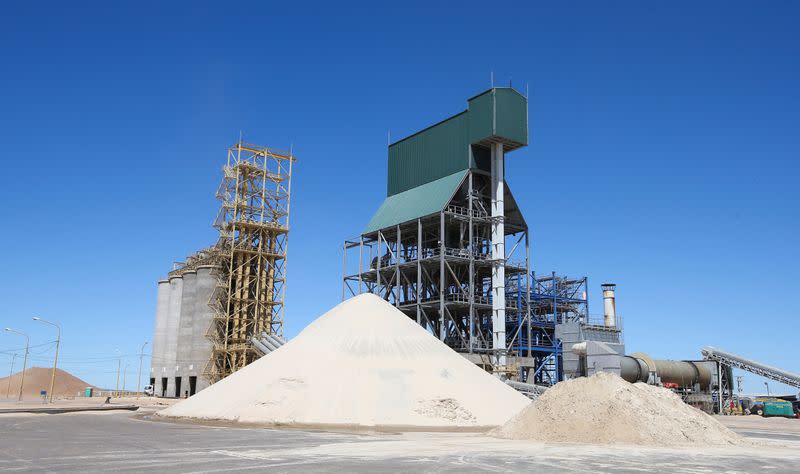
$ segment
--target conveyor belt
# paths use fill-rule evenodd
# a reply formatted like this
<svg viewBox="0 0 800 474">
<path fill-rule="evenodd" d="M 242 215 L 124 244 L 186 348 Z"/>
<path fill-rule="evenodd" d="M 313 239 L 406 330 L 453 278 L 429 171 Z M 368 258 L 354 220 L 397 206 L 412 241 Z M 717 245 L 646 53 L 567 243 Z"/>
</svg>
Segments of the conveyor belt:
<svg viewBox="0 0 800 474">
<path fill-rule="evenodd" d="M 726 365 L 738 368 L 763 377 L 788 385 L 800 388 L 800 375 L 777 368 L 748 359 L 741 356 L 712 347 L 705 347 L 702 351 L 703 359 L 718 361 Z"/>
</svg>

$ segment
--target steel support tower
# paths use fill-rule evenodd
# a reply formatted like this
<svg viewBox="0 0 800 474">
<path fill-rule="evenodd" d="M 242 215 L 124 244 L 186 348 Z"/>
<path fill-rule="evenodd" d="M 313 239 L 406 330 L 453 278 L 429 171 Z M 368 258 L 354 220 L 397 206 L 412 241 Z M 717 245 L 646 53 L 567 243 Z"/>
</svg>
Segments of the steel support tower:
<svg viewBox="0 0 800 474">
<path fill-rule="evenodd" d="M 223 169 L 224 177 L 216 195 L 222 205 L 214 224 L 221 234 L 215 249 L 217 257 L 217 285 L 209 302 L 214 315 L 207 334 L 213 345 L 211 356 L 203 374 L 213 383 L 242 368 L 258 358 L 260 353 L 252 346 L 251 337 L 264 333 L 282 337 L 285 306 L 287 258 L 293 154 L 240 142 L 228 148 L 227 163 Z"/>
</svg>

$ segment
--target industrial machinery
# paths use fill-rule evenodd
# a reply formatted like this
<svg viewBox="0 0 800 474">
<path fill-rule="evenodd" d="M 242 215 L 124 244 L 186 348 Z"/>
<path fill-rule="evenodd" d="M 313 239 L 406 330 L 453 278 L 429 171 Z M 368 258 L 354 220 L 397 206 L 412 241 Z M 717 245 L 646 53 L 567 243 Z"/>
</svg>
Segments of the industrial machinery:
<svg viewBox="0 0 800 474">
<path fill-rule="evenodd" d="M 623 354 L 613 347 L 603 342 L 595 341 L 585 341 L 571 346 L 571 351 L 579 357 L 580 375 L 589 376 L 601 371 L 613 373 L 632 383 L 639 382 L 666 387 L 679 394 L 685 402 L 708 412 L 720 412 L 722 400 L 730 400 L 732 396 L 731 386 L 732 374 L 730 367 L 720 365 L 713 361 L 683 361 L 655 359 L 644 353 Z"/>
</svg>

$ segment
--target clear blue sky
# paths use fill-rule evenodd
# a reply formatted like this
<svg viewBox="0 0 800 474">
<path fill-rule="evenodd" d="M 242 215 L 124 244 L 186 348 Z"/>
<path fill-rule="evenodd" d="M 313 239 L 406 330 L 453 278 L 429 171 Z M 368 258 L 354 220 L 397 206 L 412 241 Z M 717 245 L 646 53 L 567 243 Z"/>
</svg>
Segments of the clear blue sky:
<svg viewBox="0 0 800 474">
<path fill-rule="evenodd" d="M 713 345 L 799 372 L 797 296 L 800 123 L 798 2 L 719 2 L 573 2 L 555 7 L 538 3 L 399 3 L 388 9 L 377 4 L 238 3 L 219 6 L 138 2 L 125 10 L 108 4 L 10 2 L 0 17 L 0 153 L 2 157 L 0 324 L 31 332 L 33 345 L 53 340 L 51 328 L 29 320 L 36 313 L 64 324 L 62 367 L 97 385 L 115 385 L 115 348 L 128 355 L 129 377 L 136 371 L 138 346 L 152 338 L 157 282 L 176 260 L 216 240 L 211 224 L 218 207 L 213 197 L 227 148 L 243 130 L 247 141 L 295 151 L 300 160 L 295 170 L 286 331 L 290 337 L 340 299 L 341 240 L 357 235 L 385 196 L 387 130 L 397 139 L 465 108 L 467 98 L 489 87 L 490 70 L 499 84 L 530 85 L 531 146 L 508 155 L 507 178 L 532 230 L 535 270 L 589 276 L 593 313 L 601 309 L 599 283 L 615 280 L 628 349 L 664 358 L 697 358 L 703 345 Z M 0 374 L 8 371 L 9 353 L 22 339 L 0 333 Z M 47 365 L 53 350 L 47 345 L 33 350 L 35 365 Z M 762 380 L 747 378 L 746 392 L 763 391 Z"/>
</svg>

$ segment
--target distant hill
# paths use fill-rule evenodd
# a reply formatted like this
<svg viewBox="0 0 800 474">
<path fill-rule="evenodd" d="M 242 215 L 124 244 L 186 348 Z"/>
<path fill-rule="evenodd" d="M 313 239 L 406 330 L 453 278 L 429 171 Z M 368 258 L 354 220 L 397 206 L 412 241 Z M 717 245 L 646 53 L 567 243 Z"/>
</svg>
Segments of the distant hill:
<svg viewBox="0 0 800 474">
<path fill-rule="evenodd" d="M 51 380 L 52 368 L 31 367 L 25 371 L 23 394 L 24 399 L 39 398 L 41 390 L 49 390 Z M 93 386 L 61 369 L 57 369 L 56 374 L 54 388 L 54 393 L 55 397 L 73 397 L 82 395 L 86 387 Z M 5 398 L 8 390 L 8 398 L 14 398 L 18 397 L 20 382 L 22 379 L 20 371 L 11 376 L 10 391 L 9 388 L 9 377 L 0 378 L 0 397 Z"/>
</svg>

